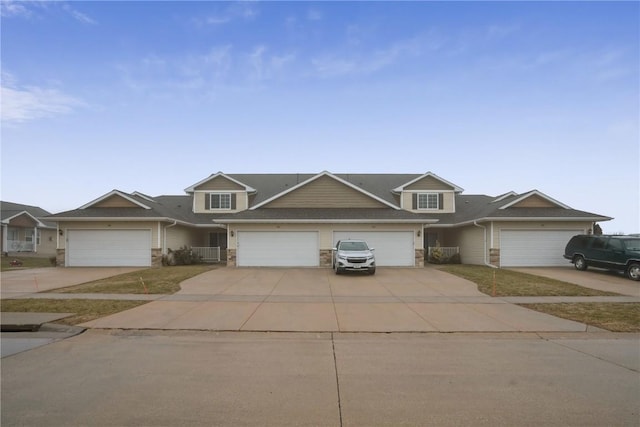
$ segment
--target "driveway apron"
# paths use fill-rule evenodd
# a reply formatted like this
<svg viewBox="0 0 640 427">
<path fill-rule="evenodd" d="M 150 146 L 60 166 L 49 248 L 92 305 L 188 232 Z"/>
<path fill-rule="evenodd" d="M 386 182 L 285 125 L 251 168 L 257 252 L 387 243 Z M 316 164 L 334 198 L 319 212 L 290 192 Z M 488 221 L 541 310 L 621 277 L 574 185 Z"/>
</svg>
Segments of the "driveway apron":
<svg viewBox="0 0 640 427">
<path fill-rule="evenodd" d="M 480 293 L 474 283 L 431 268 L 380 268 L 374 276 L 355 274 L 334 275 L 331 269 L 311 268 L 220 268 L 183 281 L 180 292 L 129 310 L 86 323 L 81 326 L 93 328 L 142 329 L 182 329 L 228 331 L 360 332 L 468 332 L 485 331 L 498 332 L 551 331 L 570 332 L 587 330 L 583 324 L 532 311 Z"/>
</svg>

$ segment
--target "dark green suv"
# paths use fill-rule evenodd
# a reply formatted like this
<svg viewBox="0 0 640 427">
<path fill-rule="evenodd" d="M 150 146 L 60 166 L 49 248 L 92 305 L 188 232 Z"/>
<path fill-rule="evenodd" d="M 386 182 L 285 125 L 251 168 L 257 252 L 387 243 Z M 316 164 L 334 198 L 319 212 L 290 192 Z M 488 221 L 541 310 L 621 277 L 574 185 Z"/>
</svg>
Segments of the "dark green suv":
<svg viewBox="0 0 640 427">
<path fill-rule="evenodd" d="M 577 270 L 585 270 L 590 266 L 621 271 L 625 273 L 628 278 L 636 281 L 640 280 L 640 237 L 611 235 L 577 235 L 572 237 L 566 246 L 564 257 L 572 262 Z"/>
</svg>

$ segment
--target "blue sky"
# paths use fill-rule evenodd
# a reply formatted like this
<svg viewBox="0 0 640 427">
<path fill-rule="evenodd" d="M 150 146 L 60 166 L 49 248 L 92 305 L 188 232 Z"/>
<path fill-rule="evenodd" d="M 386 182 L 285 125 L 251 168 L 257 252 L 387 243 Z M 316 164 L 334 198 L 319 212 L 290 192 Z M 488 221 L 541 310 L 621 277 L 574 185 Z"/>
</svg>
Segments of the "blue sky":
<svg viewBox="0 0 640 427">
<path fill-rule="evenodd" d="M 114 189 L 152 195 L 175 194 L 215 172 L 238 173 L 318 172 L 349 173 L 434 173 L 465 189 L 465 194 L 498 194 L 536 189 L 576 209 L 615 217 L 614 221 L 601 224 L 605 232 L 640 232 L 640 58 L 640 3 L 634 2 L 9 2 L 2 2 L 2 200 L 36 205 L 53 212 L 74 209 Z"/>
</svg>

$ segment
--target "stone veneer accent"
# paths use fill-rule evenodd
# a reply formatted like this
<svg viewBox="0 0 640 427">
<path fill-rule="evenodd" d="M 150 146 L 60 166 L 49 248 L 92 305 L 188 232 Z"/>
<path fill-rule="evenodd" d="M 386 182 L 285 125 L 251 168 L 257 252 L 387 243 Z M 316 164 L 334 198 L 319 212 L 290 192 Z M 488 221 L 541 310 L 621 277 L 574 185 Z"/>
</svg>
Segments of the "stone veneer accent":
<svg viewBox="0 0 640 427">
<path fill-rule="evenodd" d="M 489 260 L 490 264 L 491 264 L 498 267 L 500 266 L 500 249 L 498 248 L 490 248 L 489 255 Z"/>
<path fill-rule="evenodd" d="M 227 249 L 227 266 L 231 267 L 235 267 L 236 265 L 236 250 L 234 249 Z"/>
<path fill-rule="evenodd" d="M 424 267 L 425 253 L 424 249 L 415 249 L 415 266 L 418 267 Z"/>
<path fill-rule="evenodd" d="M 332 259 L 333 251 L 330 249 L 326 249 L 322 250 L 321 248 L 320 253 L 320 267 L 332 267 Z"/>
<path fill-rule="evenodd" d="M 57 249 L 56 256 L 56 266 L 59 267 L 65 267 L 65 249 Z"/>
<path fill-rule="evenodd" d="M 151 253 L 151 265 L 155 267 L 163 266 L 162 265 L 162 259 L 163 257 L 161 248 L 152 248 Z"/>
</svg>

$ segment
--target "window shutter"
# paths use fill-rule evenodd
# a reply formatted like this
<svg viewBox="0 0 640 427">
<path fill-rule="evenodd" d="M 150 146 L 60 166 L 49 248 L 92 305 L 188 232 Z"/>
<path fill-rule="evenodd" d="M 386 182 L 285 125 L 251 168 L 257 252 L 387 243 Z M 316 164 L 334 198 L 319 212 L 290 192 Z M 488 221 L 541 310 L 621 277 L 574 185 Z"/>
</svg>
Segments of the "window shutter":
<svg viewBox="0 0 640 427">
<path fill-rule="evenodd" d="M 415 193 L 413 193 L 412 198 L 412 209 L 417 209 L 417 201 L 418 195 Z"/>
<path fill-rule="evenodd" d="M 236 198 L 237 194 L 233 193 L 235 194 L 231 194 L 231 209 L 234 210 L 236 209 Z"/>
<path fill-rule="evenodd" d="M 211 204 L 211 194 L 207 193 L 205 195 L 205 210 L 210 210 Z"/>
<path fill-rule="evenodd" d="M 443 193 L 439 193 L 438 198 L 438 206 L 439 210 L 443 210 L 444 209 L 443 202 L 444 200 Z"/>
</svg>

